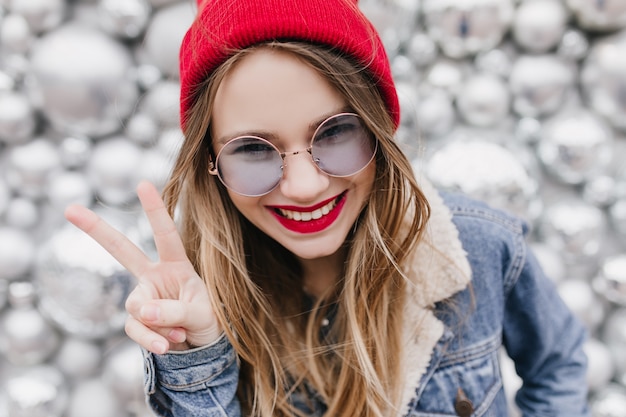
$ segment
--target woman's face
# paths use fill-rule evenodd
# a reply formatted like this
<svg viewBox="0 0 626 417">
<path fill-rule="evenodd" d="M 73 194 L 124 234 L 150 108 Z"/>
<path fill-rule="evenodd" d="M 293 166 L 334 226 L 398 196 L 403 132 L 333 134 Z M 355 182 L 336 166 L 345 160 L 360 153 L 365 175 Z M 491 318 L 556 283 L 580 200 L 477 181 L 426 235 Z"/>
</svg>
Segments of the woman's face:
<svg viewBox="0 0 626 417">
<path fill-rule="evenodd" d="M 212 133 L 214 150 L 217 154 L 230 139 L 244 135 L 258 136 L 268 140 L 282 152 L 300 151 L 307 148 L 318 125 L 328 117 L 346 111 L 347 103 L 337 91 L 313 69 L 289 53 L 260 49 L 241 60 L 225 78 L 217 90 L 212 121 Z M 237 209 L 253 224 L 300 258 L 310 260 L 328 256 L 337 252 L 349 233 L 372 190 L 375 174 L 375 165 L 373 161 L 356 174 L 346 177 L 332 177 L 318 169 L 308 151 L 286 156 L 282 179 L 278 186 L 267 194 L 257 197 L 247 197 L 228 190 L 229 195 Z"/>
</svg>

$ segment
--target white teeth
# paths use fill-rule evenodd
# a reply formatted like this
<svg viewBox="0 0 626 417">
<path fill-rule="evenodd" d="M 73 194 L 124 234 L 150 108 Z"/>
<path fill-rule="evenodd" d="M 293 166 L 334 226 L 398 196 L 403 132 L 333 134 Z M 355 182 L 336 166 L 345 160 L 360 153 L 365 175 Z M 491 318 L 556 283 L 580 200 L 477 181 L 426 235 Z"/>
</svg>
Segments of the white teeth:
<svg viewBox="0 0 626 417">
<path fill-rule="evenodd" d="M 304 212 L 288 210 L 283 209 L 279 209 L 281 215 L 289 219 L 300 221 L 309 221 L 314 219 L 318 219 L 327 214 L 336 206 L 336 200 L 333 200 L 326 205 L 311 212 Z"/>
</svg>

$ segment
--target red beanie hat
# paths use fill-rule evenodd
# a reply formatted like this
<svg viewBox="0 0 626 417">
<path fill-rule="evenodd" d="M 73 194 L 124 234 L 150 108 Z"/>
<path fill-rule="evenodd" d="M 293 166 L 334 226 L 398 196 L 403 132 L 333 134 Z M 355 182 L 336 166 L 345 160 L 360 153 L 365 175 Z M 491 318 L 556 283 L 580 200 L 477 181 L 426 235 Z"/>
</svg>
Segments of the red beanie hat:
<svg viewBox="0 0 626 417">
<path fill-rule="evenodd" d="M 180 105 L 182 126 L 184 126 L 187 112 L 193 103 L 193 97 L 197 85 L 203 81 L 236 50 L 272 40 L 297 40 L 327 45 L 340 51 L 364 65 L 372 76 L 386 104 L 389 113 L 397 128 L 400 115 L 398 98 L 392 77 L 389 61 L 381 40 L 374 27 L 360 11 L 355 0 L 198 0 L 199 10 L 195 20 L 183 39 L 180 52 L 180 74 L 181 90 Z"/>
</svg>

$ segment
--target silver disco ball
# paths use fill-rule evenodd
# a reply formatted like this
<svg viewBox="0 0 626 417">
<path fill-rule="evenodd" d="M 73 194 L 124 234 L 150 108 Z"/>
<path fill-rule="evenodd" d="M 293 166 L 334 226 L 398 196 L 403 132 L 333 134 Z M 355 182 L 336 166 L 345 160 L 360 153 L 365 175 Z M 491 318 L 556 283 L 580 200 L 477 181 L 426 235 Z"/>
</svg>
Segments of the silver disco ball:
<svg viewBox="0 0 626 417">
<path fill-rule="evenodd" d="M 592 31 L 610 31 L 622 28 L 626 28 L 626 3 L 622 0 L 566 0 L 566 3 L 573 13 L 576 19 L 576 23 L 581 27 Z"/>
<path fill-rule="evenodd" d="M 613 126 L 621 131 L 626 133 L 626 100 L 623 95 L 626 90 L 626 41 L 626 29 L 616 34 L 602 38 L 593 44 L 581 70 L 581 85 L 587 105 L 600 115 L 606 118 Z"/>
<path fill-rule="evenodd" d="M 123 328 L 126 317 L 124 305 L 126 299 L 135 284 L 135 279 L 109 254 L 91 238 L 73 226 L 67 225 L 56 231 L 40 248 L 37 259 L 35 277 L 40 292 L 39 309 L 62 330 L 68 334 L 92 339 L 109 337 L 120 332 Z M 120 230 L 125 231 L 132 236 L 132 228 L 128 222 L 135 221 L 133 215 L 123 218 L 116 213 L 98 211 L 101 215 Z"/>
<path fill-rule="evenodd" d="M 423 9 L 425 24 L 429 35 L 436 41 L 443 53 L 452 58 L 464 58 L 492 48 L 499 44 L 511 26 L 514 10 L 513 0 L 424 0 Z"/>
<path fill-rule="evenodd" d="M 569 184 L 579 184 L 596 175 L 605 173 L 612 160 L 613 153 L 613 134 L 611 129 L 603 119 L 588 111 L 577 109 L 576 110 L 563 112 L 551 118 L 544 123 L 540 141 L 538 145 L 538 156 L 546 169 L 554 178 Z"/>
<path fill-rule="evenodd" d="M 501 145 L 480 140 L 470 141 L 453 141 L 434 151 L 426 163 L 425 170 L 427 176 L 435 185 L 444 189 L 461 192 L 490 203 L 496 207 L 510 211 L 528 219 L 533 219 L 537 214 L 536 198 L 538 187 L 538 183 L 529 170 L 522 162 L 518 155 Z"/>
<path fill-rule="evenodd" d="M 75 24 L 68 24 L 46 34 L 36 42 L 31 53 L 31 70 L 29 74 L 27 86 L 34 102 L 50 122 L 58 131 L 70 134 L 82 134 L 90 136 L 103 136 L 114 132 L 119 129 L 124 118 L 128 116 L 135 107 L 138 96 L 138 88 L 132 77 L 133 61 L 131 54 L 123 45 L 101 31 L 87 26 Z"/>
<path fill-rule="evenodd" d="M 600 270 L 594 281 L 594 286 L 595 290 L 604 296 L 608 300 L 621 306 L 626 307 L 626 254 L 621 254 L 608 257 L 603 260 Z"/>
</svg>

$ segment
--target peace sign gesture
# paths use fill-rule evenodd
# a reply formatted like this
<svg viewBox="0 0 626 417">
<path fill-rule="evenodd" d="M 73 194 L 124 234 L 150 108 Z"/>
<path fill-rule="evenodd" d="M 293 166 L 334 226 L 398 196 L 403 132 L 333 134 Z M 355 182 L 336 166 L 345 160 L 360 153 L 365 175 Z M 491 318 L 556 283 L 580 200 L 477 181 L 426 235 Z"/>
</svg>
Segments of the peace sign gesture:
<svg viewBox="0 0 626 417">
<path fill-rule="evenodd" d="M 137 194 L 151 226 L 159 258 L 156 262 L 149 259 L 146 254 L 121 233 L 108 224 L 92 211 L 82 206 L 72 205 L 66 209 L 65 216 L 68 220 L 95 240 L 131 273 L 137 278 L 138 284 L 126 300 L 126 308 L 129 314 L 125 328 L 127 335 L 140 345 L 153 353 L 162 354 L 170 350 L 181 350 L 211 343 L 219 337 L 221 330 L 215 316 L 206 286 L 193 267 L 185 252 L 183 244 L 174 222 L 170 216 L 156 188 L 148 182 L 141 182 L 137 188 Z"/>
</svg>

